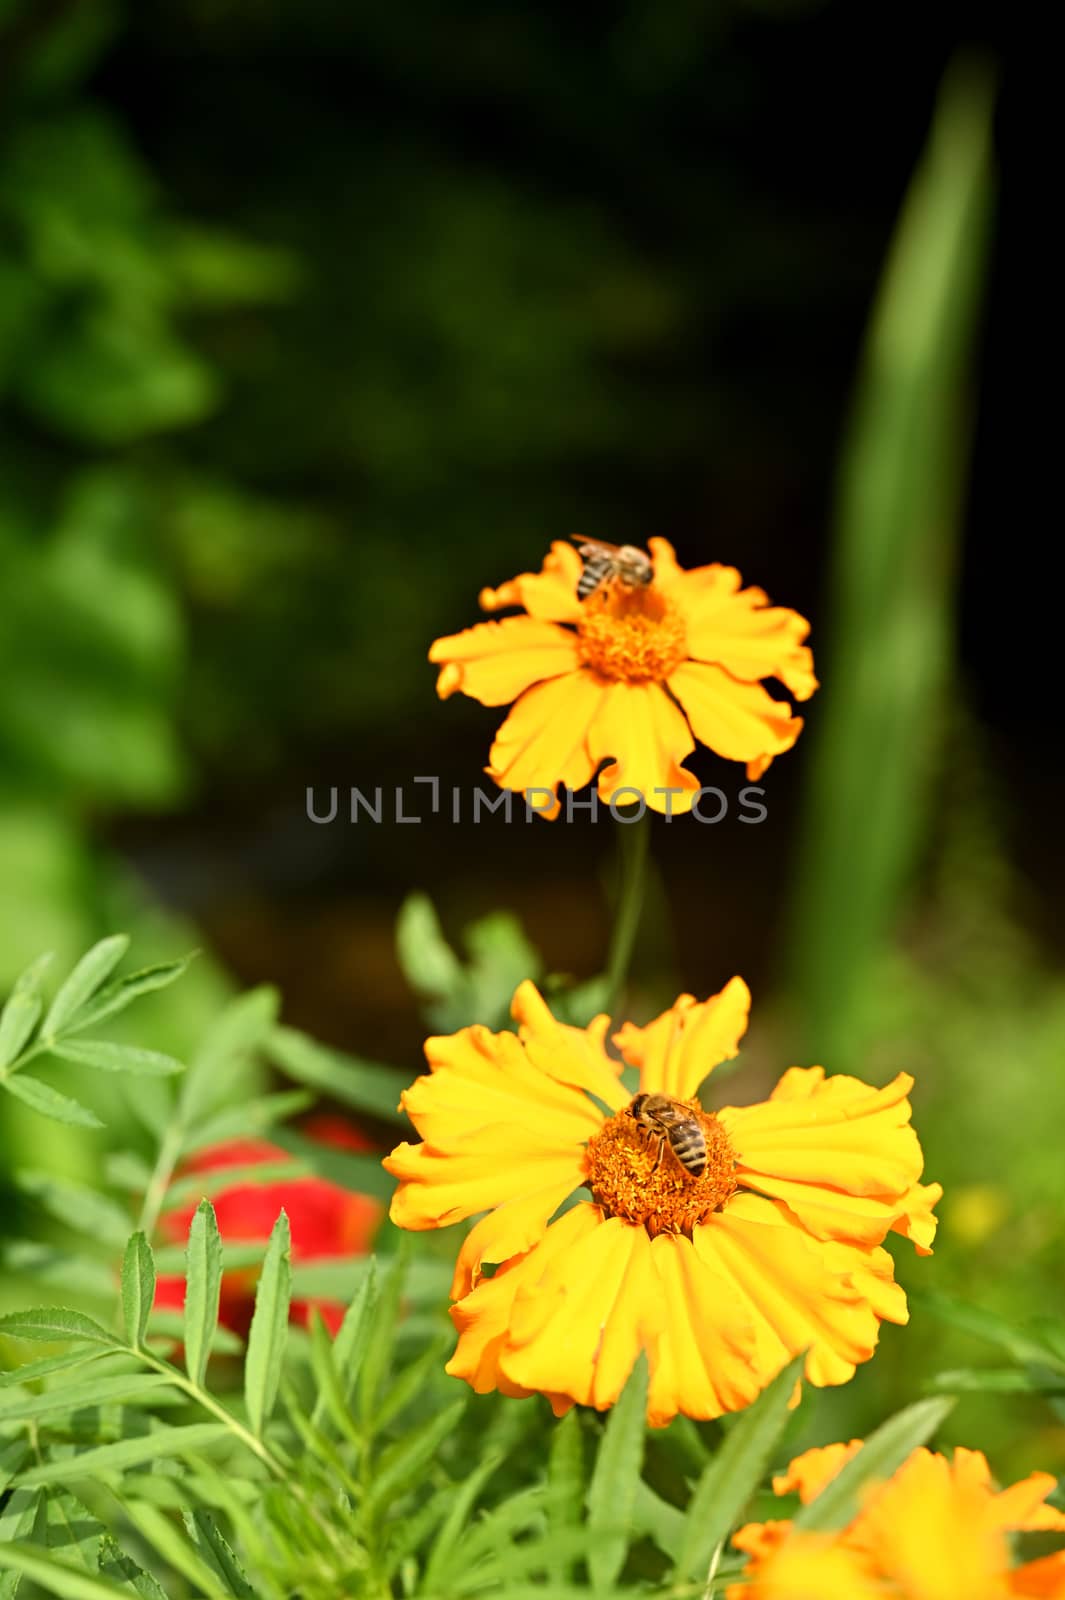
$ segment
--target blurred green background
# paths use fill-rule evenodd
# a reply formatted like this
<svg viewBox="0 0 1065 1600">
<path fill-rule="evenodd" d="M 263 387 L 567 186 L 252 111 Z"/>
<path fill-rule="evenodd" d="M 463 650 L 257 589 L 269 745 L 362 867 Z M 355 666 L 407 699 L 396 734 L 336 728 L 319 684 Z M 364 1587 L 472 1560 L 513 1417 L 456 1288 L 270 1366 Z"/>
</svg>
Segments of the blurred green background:
<svg viewBox="0 0 1065 1600">
<path fill-rule="evenodd" d="M 1063 1314 L 1059 1130 L 1065 1110 L 1065 987 L 1059 975 L 1063 765 L 1049 723 L 1054 616 L 1000 442 L 1014 397 L 1002 319 L 1011 242 L 1011 85 L 996 28 L 971 7 L 894 7 L 890 19 L 838 0 L 637 0 L 617 6 L 518 3 L 352 7 L 335 1 L 167 0 L 148 8 L 79 0 L 0 0 L 0 994 L 42 949 L 68 965 L 98 934 L 131 927 L 144 961 L 204 947 L 188 978 L 137 1014 L 138 1041 L 183 1051 L 232 985 L 279 983 L 288 1020 L 328 1041 L 415 1071 L 424 1025 L 394 952 L 394 916 L 409 891 L 429 891 L 449 933 L 503 905 L 519 914 L 548 971 L 593 977 L 609 935 L 611 836 L 605 824 L 315 827 L 304 814 L 307 785 L 389 789 L 425 773 L 468 787 L 478 781 L 498 713 L 435 698 L 428 642 L 476 620 L 476 590 L 538 564 L 549 540 L 575 531 L 618 541 L 670 536 L 687 564 L 720 559 L 811 617 L 823 683 L 802 742 L 769 776 L 766 823 L 655 826 L 656 870 L 627 1006 L 643 1016 L 684 988 L 704 995 L 741 970 L 756 990 L 755 1026 L 729 1095 L 751 1099 L 795 1058 L 881 1079 L 909 1069 L 930 1174 L 948 1184 L 942 1249 L 902 1277 L 1022 1319 Z M 910 1331 L 887 1329 L 880 1358 L 819 1404 L 818 1437 L 861 1432 L 945 1367 L 995 1358 L 916 1303 Z M 1065 1426 L 1039 1400 L 967 1398 L 951 1423 L 957 1438 L 988 1444 L 1005 1470 L 1065 1466 Z M 99 1149 L 0 1103 L 0 1176 L 26 1159 L 91 1171 Z M 733 793 L 737 776 L 703 752 L 696 770 Z"/>
</svg>

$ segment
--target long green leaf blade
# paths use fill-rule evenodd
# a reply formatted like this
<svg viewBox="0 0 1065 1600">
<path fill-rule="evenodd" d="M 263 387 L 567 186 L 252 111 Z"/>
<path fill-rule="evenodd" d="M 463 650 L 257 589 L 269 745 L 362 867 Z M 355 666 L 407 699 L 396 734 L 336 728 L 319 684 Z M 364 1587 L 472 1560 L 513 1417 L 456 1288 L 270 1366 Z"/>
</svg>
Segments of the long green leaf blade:
<svg viewBox="0 0 1065 1600">
<path fill-rule="evenodd" d="M 135 1350 L 142 1346 L 154 1299 L 156 1278 L 152 1250 L 144 1233 L 138 1230 L 131 1237 L 127 1245 L 123 1265 L 121 1287 L 124 1320 L 128 1341 Z"/>
<path fill-rule="evenodd" d="M 119 1472 L 164 1457 L 188 1455 L 233 1436 L 224 1423 L 205 1423 L 176 1427 L 161 1427 L 144 1436 L 132 1437 L 85 1451 L 77 1455 L 43 1463 L 21 1474 L 15 1481 L 22 1487 L 71 1482 L 105 1473 Z"/>
<path fill-rule="evenodd" d="M 0 1078 L 0 1087 L 41 1115 L 61 1123 L 95 1129 L 101 1128 L 105 1125 L 93 1112 L 72 1098 L 61 1093 L 48 1084 L 23 1072 Z"/>
<path fill-rule="evenodd" d="M 190 955 L 177 961 L 157 964 L 140 970 L 103 987 L 67 1021 L 65 1032 L 80 1031 L 120 1012 L 142 995 L 167 987 L 183 975 L 194 957 Z"/>
<path fill-rule="evenodd" d="M 134 1046 L 105 1041 L 60 1039 L 50 1046 L 51 1053 L 62 1059 L 102 1071 L 154 1077 L 176 1075 L 184 1070 L 182 1062 L 163 1053 Z"/>
<path fill-rule="evenodd" d="M 170 1381 L 165 1375 L 147 1374 L 135 1372 L 124 1376 L 97 1378 L 93 1380 L 54 1388 L 42 1394 L 12 1399 L 0 1399 L 0 1424 L 37 1419 L 104 1404 L 132 1401 L 168 1387 Z"/>
<path fill-rule="evenodd" d="M 37 959 L 17 979 L 0 1016 L 0 1071 L 16 1060 L 32 1033 L 43 1004 L 40 995 L 40 985 L 43 974 L 52 959 L 51 953 Z"/>
<path fill-rule="evenodd" d="M 629 1540 L 628 1533 L 635 1505 L 643 1458 L 649 1373 L 646 1355 L 642 1353 L 606 1423 L 589 1486 L 587 1498 L 589 1529 L 595 1541 L 589 1552 L 589 1569 L 594 1590 L 601 1591 L 615 1584 L 624 1564 Z"/>
<path fill-rule="evenodd" d="M 399 1110 L 399 1095 L 407 1085 L 404 1075 L 388 1067 L 365 1062 L 324 1046 L 292 1028 L 279 1026 L 272 1029 L 265 1043 L 269 1057 L 289 1075 L 298 1081 L 354 1109 L 385 1120 L 398 1121 L 402 1114 Z"/>
<path fill-rule="evenodd" d="M 245 1361 L 245 1399 L 252 1428 L 260 1438 L 276 1403 L 287 1336 L 291 1289 L 291 1239 L 287 1214 L 282 1210 L 273 1229 L 257 1290 Z"/>
<path fill-rule="evenodd" d="M 920 1401 L 897 1413 L 872 1434 L 859 1451 L 822 1490 L 816 1498 L 797 1512 L 794 1521 L 795 1527 L 814 1532 L 832 1531 L 846 1525 L 857 1514 L 861 1491 L 869 1482 L 886 1480 L 897 1470 L 912 1452 L 931 1438 L 955 1404 L 953 1396 Z"/>
<path fill-rule="evenodd" d="M 733 1425 L 720 1448 L 699 1480 L 686 1514 L 683 1541 L 676 1556 L 675 1577 L 705 1581 L 722 1545 L 766 1473 L 774 1450 L 787 1424 L 796 1383 L 800 1381 L 806 1357 L 804 1352 L 786 1366 Z"/>
<path fill-rule="evenodd" d="M 54 1342 L 78 1340 L 104 1345 L 116 1349 L 122 1349 L 121 1342 L 98 1322 L 81 1312 L 59 1307 L 46 1307 L 9 1313 L 0 1318 L 0 1334 L 40 1342 Z"/>
</svg>

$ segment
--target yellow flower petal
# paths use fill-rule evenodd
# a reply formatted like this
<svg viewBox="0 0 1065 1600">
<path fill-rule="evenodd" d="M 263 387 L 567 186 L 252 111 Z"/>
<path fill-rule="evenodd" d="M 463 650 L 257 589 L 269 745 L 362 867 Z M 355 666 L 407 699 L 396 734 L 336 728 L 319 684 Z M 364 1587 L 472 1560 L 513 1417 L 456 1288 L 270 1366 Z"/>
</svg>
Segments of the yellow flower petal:
<svg viewBox="0 0 1065 1600">
<path fill-rule="evenodd" d="M 697 777 L 679 764 L 696 745 L 683 715 L 658 682 L 611 682 L 600 702 L 588 732 L 588 748 L 595 764 L 610 762 L 599 774 L 598 794 L 608 804 L 620 790 L 636 790 L 636 795 L 622 795 L 619 804 L 634 804 L 641 795 L 652 810 L 679 815 L 690 810 L 692 796 L 701 788 Z M 668 795 L 655 790 L 680 791 Z"/>
<path fill-rule="evenodd" d="M 576 1402 L 604 1410 L 616 1401 L 639 1354 L 661 1317 L 651 1273 L 651 1244 L 644 1230 L 613 1219 L 604 1220 L 596 1206 L 578 1205 L 552 1225 L 545 1237 L 566 1240 L 550 1260 L 538 1261 L 536 1250 L 527 1258 L 510 1316 L 508 1344 L 500 1356 L 501 1368 L 514 1382 L 549 1393 L 564 1394 Z"/>
<path fill-rule="evenodd" d="M 792 1357 L 809 1346 L 806 1375 L 816 1386 L 844 1383 L 875 1348 L 880 1325 L 870 1306 L 847 1279 L 832 1272 L 817 1244 L 784 1212 L 767 1199 L 749 1194 L 736 1194 L 728 1205 L 694 1230 L 694 1243 L 703 1259 L 732 1282 L 734 1296 L 753 1314 L 756 1336 L 755 1368 L 762 1386 Z"/>
<path fill-rule="evenodd" d="M 512 1014 L 519 1025 L 519 1035 L 528 1061 L 543 1074 L 561 1083 L 589 1091 L 614 1110 L 620 1110 L 631 1098 L 619 1081 L 622 1063 L 609 1057 L 603 1045 L 610 1020 L 606 1015 L 597 1016 L 585 1029 L 563 1024 L 555 1018 L 534 984 L 527 980 L 519 986 L 512 1003 Z"/>
<path fill-rule="evenodd" d="M 839 1544 L 831 1534 L 797 1534 L 788 1539 L 757 1569 L 749 1582 L 728 1586 L 725 1600 L 888 1600 L 882 1587 L 870 1577 L 859 1557 Z M 966 1600 L 979 1600 L 975 1594 Z"/>
<path fill-rule="evenodd" d="M 583 1183 L 583 1162 L 579 1153 L 560 1155 L 553 1140 L 537 1141 L 536 1135 L 528 1131 L 519 1149 L 511 1152 L 509 1160 L 501 1161 L 500 1152 L 506 1150 L 507 1126 L 484 1129 L 463 1148 L 453 1142 L 445 1153 L 428 1144 L 400 1144 L 382 1164 L 401 1181 L 391 1200 L 390 1218 L 398 1226 L 417 1231 L 441 1228 L 510 1200 L 554 1187 L 567 1194 Z"/>
<path fill-rule="evenodd" d="M 483 610 L 495 611 L 512 606 L 522 606 L 532 617 L 559 622 L 575 621 L 580 614 L 580 604 L 577 598 L 577 588 L 583 564 L 575 545 L 556 540 L 551 546 L 540 573 L 527 573 L 505 583 L 497 589 L 484 588 L 478 599 Z"/>
<path fill-rule="evenodd" d="M 755 587 L 740 590 L 740 576 L 733 567 L 709 566 L 682 574 L 672 592 L 685 618 L 690 656 L 695 660 L 720 665 L 734 678 L 750 684 L 774 676 L 799 700 L 809 699 L 818 686 L 810 650 L 803 643 L 809 633 L 809 623 L 792 609 L 770 606 L 764 591 Z"/>
<path fill-rule="evenodd" d="M 703 1257 L 687 1237 L 663 1233 L 651 1241 L 651 1257 L 663 1325 L 652 1348 L 648 1416 L 651 1426 L 663 1426 L 679 1413 L 704 1420 L 741 1408 L 755 1398 L 762 1385 L 752 1366 L 756 1342 L 754 1319 L 733 1293 L 730 1280 Z"/>
<path fill-rule="evenodd" d="M 930 1237 L 932 1192 L 916 1184 L 924 1163 L 918 1140 L 909 1123 L 911 1109 L 907 1096 L 913 1080 L 904 1073 L 879 1091 L 843 1074 L 826 1080 L 822 1068 L 789 1069 L 768 1102 L 744 1108 L 724 1107 L 719 1114 L 736 1151 L 740 1182 L 785 1202 L 809 1231 L 817 1236 L 877 1245 L 893 1227 Z"/>
<path fill-rule="evenodd" d="M 1011 1597 L 1025 1597 L 1029 1600 L 1065 1600 L 1065 1550 L 1030 1562 L 1016 1569 L 1010 1574 L 1008 1592 Z"/>
<path fill-rule="evenodd" d="M 597 764 L 588 751 L 585 734 L 610 688 L 583 670 L 530 687 L 519 699 L 498 731 L 490 753 L 489 775 L 502 787 L 524 793 L 532 788 L 557 792 L 560 782 L 575 791 L 590 781 Z M 558 798 L 552 808 L 540 807 L 541 795 L 532 802 L 547 817 L 558 815 Z"/>
<path fill-rule="evenodd" d="M 458 1256 L 451 1289 L 451 1298 L 456 1301 L 468 1294 L 481 1279 L 481 1267 L 484 1262 L 499 1264 L 528 1251 L 543 1237 L 551 1217 L 569 1194 L 582 1185 L 585 1176 L 578 1158 L 568 1174 L 560 1181 L 519 1196 L 500 1205 L 477 1222 L 466 1237 Z"/>
<path fill-rule="evenodd" d="M 740 682 L 719 666 L 692 661 L 675 668 L 667 682 L 682 707 L 697 738 L 717 754 L 725 758 L 746 762 L 751 780 L 761 775 L 774 757 L 792 748 L 803 726 L 803 719 L 795 716 L 787 702 L 774 700 L 760 684 Z"/>
<path fill-rule="evenodd" d="M 671 1009 L 643 1028 L 627 1023 L 613 1038 L 626 1061 L 640 1069 L 640 1089 L 645 1092 L 661 1093 L 682 1099 L 692 1098 L 713 1068 L 738 1054 L 739 1042 L 747 1028 L 751 998 L 749 990 L 742 978 L 734 977 L 718 994 L 701 1003 L 689 995 L 681 995 Z"/>
<path fill-rule="evenodd" d="M 987 1490 L 952 1473 L 948 1461 L 921 1448 L 915 1451 L 890 1480 L 873 1491 L 847 1536 L 849 1543 L 857 1543 L 883 1576 L 892 1580 L 908 1600 L 1005 1600 L 1009 1554 L 1005 1537 L 986 1517 L 989 1500 Z"/>
<path fill-rule="evenodd" d="M 823 1247 L 823 1257 L 829 1269 L 851 1283 L 869 1304 L 879 1320 L 905 1325 L 910 1318 L 903 1288 L 894 1281 L 894 1262 L 888 1251 L 878 1246 L 828 1240 Z"/>
<path fill-rule="evenodd" d="M 429 661 L 441 665 L 436 691 L 442 700 L 459 691 L 487 706 L 508 705 L 533 684 L 576 671 L 579 666 L 575 635 L 563 627 L 528 616 L 478 624 L 457 634 L 435 640 L 429 652 Z"/>
<path fill-rule="evenodd" d="M 846 1444 L 838 1443 L 812 1448 L 792 1459 L 784 1473 L 774 1476 L 772 1480 L 773 1492 L 779 1496 L 796 1492 L 803 1505 L 811 1503 L 863 1445 L 862 1439 L 853 1439 Z"/>
</svg>

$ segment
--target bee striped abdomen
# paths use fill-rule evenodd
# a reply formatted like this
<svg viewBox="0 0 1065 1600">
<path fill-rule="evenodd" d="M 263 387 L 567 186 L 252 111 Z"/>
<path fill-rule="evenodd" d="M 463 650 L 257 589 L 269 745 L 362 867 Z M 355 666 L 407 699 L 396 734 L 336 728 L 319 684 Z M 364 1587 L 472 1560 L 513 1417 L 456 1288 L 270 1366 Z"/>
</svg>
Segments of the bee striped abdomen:
<svg viewBox="0 0 1065 1600">
<path fill-rule="evenodd" d="M 700 1124 L 693 1119 L 671 1129 L 669 1133 L 670 1146 L 681 1165 L 694 1177 L 700 1177 L 705 1170 L 707 1162 L 707 1152 L 705 1135 Z"/>
<path fill-rule="evenodd" d="M 584 563 L 577 586 L 577 595 L 580 600 L 586 599 L 607 579 L 614 573 L 614 562 L 608 557 L 600 556 L 584 557 Z"/>
</svg>

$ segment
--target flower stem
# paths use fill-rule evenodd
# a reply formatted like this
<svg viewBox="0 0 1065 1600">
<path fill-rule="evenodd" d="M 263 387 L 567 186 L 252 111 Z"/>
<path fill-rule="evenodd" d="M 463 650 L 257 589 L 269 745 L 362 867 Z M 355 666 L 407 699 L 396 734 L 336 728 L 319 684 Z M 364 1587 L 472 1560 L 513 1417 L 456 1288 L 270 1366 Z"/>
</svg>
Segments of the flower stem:
<svg viewBox="0 0 1065 1600">
<path fill-rule="evenodd" d="M 650 837 L 650 817 L 645 813 L 636 820 L 617 824 L 618 888 L 606 972 L 606 1010 L 614 1015 L 628 972 L 644 905 Z"/>
</svg>

